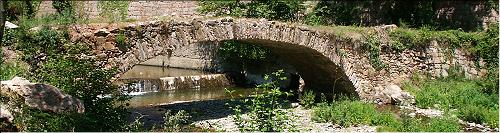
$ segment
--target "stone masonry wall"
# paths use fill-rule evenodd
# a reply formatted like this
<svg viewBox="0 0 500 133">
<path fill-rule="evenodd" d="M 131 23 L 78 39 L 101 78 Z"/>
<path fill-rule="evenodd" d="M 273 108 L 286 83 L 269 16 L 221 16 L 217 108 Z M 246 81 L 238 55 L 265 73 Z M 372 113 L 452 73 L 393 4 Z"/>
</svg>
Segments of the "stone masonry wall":
<svg viewBox="0 0 500 133">
<path fill-rule="evenodd" d="M 447 76 L 447 70 L 456 65 L 462 69 L 470 79 L 486 75 L 483 61 L 476 66 L 471 56 L 461 49 L 451 49 L 433 40 L 426 48 L 416 49 L 408 49 L 400 53 L 383 48 L 380 56 L 381 61 L 389 65 L 386 69 L 378 71 L 371 65 L 367 51 L 363 50 L 361 40 L 356 36 L 361 36 L 361 33 L 350 32 L 349 36 L 336 34 L 334 30 L 328 30 L 297 24 L 291 24 L 266 20 L 221 18 L 223 19 L 189 20 L 184 21 L 179 20 L 139 22 L 129 23 L 120 25 L 116 24 L 103 24 L 77 25 L 70 27 L 71 42 L 82 42 L 90 45 L 94 53 L 90 55 L 82 55 L 82 58 L 95 58 L 101 60 L 101 65 L 106 68 L 117 66 L 122 73 L 126 71 L 135 65 L 158 56 L 175 55 L 184 47 L 198 45 L 202 42 L 217 42 L 234 39 L 251 43 L 265 47 L 282 56 L 284 60 L 291 64 L 305 81 L 307 87 L 323 92 L 356 92 L 362 99 L 369 100 L 380 99 L 388 96 L 382 92 L 392 85 L 399 85 L 416 73 L 427 74 L 437 77 L 442 76 Z M 130 44 L 129 48 L 121 50 L 115 42 L 115 37 L 119 31 L 124 31 Z"/>
<path fill-rule="evenodd" d="M 196 9 L 197 7 L 197 1 L 148 1 L 134 0 L 129 2 L 128 13 L 127 18 L 134 19 L 144 19 L 153 17 L 172 16 L 192 16 L 197 15 Z M 82 18 L 94 19 L 99 18 L 100 10 L 98 7 L 98 1 L 75 1 L 77 15 Z M 52 1 L 42 1 L 37 12 L 37 16 L 41 16 L 43 15 L 56 13 L 56 11 L 52 5 Z"/>
</svg>

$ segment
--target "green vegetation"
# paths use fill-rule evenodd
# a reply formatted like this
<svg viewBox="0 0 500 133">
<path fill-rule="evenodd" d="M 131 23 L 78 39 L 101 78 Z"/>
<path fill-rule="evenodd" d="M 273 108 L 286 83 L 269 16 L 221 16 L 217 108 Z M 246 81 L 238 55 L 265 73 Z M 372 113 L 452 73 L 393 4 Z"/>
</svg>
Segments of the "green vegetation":
<svg viewBox="0 0 500 133">
<path fill-rule="evenodd" d="M 402 51 L 406 49 L 416 48 L 420 48 L 429 45 L 431 40 L 435 40 L 442 45 L 447 43 L 449 48 L 464 48 L 472 54 L 482 58 L 488 63 L 489 67 L 493 67 L 498 66 L 498 24 L 492 24 L 488 30 L 480 32 L 466 32 L 458 30 L 435 31 L 428 28 L 423 28 L 418 30 L 410 29 L 398 28 L 390 32 L 391 44 L 392 48 L 398 51 Z"/>
<path fill-rule="evenodd" d="M 383 63 L 380 59 L 380 37 L 377 35 L 371 35 L 369 34 L 364 36 L 364 49 L 368 50 L 369 58 L 371 64 L 376 70 L 380 70 L 387 67 L 387 64 Z"/>
<path fill-rule="evenodd" d="M 240 105 L 236 105 L 235 107 L 231 107 L 235 113 L 235 118 L 236 124 L 241 131 L 251 131 L 272 132 L 295 131 L 295 125 L 293 125 L 292 121 L 287 111 L 283 110 L 282 104 L 288 102 L 282 98 L 293 95 L 289 92 L 281 92 L 278 81 L 273 81 L 257 86 L 256 90 L 254 94 L 251 99 L 246 99 L 242 101 L 246 105 L 243 107 Z M 283 75 L 284 73 L 282 69 L 278 71 L 273 73 L 274 78 L 273 79 L 282 81 L 287 79 Z M 243 110 L 248 110 L 248 118 L 243 117 Z M 267 74 L 265 77 L 266 80 L 271 79 Z M 231 91 L 228 92 L 231 94 Z"/>
<path fill-rule="evenodd" d="M 238 41 L 230 40 L 228 41 L 224 41 L 220 46 L 218 53 L 221 58 L 224 62 L 238 65 L 240 68 L 244 69 L 248 66 L 252 65 L 254 66 L 259 65 L 268 60 L 272 57 L 269 50 L 254 44 L 253 44 L 246 43 Z"/>
<path fill-rule="evenodd" d="M 128 9 L 129 1 L 99 1 L 98 3 L 98 7 L 101 11 L 99 15 L 101 15 L 99 16 L 106 19 L 110 22 L 119 22 L 125 20 L 126 20 L 128 13 Z"/>
<path fill-rule="evenodd" d="M 203 0 L 205 1 L 200 1 L 199 5 L 203 5 L 198 9 L 199 12 L 204 13 L 212 13 L 218 16 L 226 16 L 226 15 L 238 17 L 257 18 L 266 18 L 271 20 L 294 21 L 299 21 L 298 17 L 299 11 L 304 10 L 303 4 L 302 6 L 303 1 L 299 0 L 278 1 L 268 0 L 253 0 L 249 3 L 245 3 L 238 0 L 232 1 L 234 0 L 216 1 L 207 1 Z"/>
<path fill-rule="evenodd" d="M 498 127 L 499 108 L 498 101 L 499 94 L 497 89 L 498 85 L 498 80 L 481 79 L 475 80 L 469 80 L 465 79 L 464 75 L 460 73 L 454 73 L 450 72 L 452 75 L 448 78 L 442 78 L 434 80 L 424 79 L 418 79 L 420 84 L 407 83 L 404 89 L 408 90 L 416 95 L 416 103 L 419 108 L 437 108 L 455 113 L 460 119 L 471 122 L 480 123 L 486 123 L 492 127 Z"/>
<path fill-rule="evenodd" d="M 127 41 L 127 39 L 124 33 L 122 32 L 121 32 L 115 37 L 116 43 L 118 47 L 121 51 L 129 51 L 127 50 L 131 47 L 130 45 Z"/>
<path fill-rule="evenodd" d="M 305 91 L 304 93 L 299 100 L 301 105 L 302 105 L 306 108 L 310 108 L 314 106 L 315 104 L 315 95 L 313 91 L 309 90 L 310 91 Z"/>
<path fill-rule="evenodd" d="M 1 64 L 0 66 L 2 79 L 10 79 L 13 75 L 24 76 L 20 73 L 29 73 L 24 75 L 33 82 L 47 83 L 56 86 L 64 92 L 82 100 L 85 106 L 85 110 L 84 114 L 68 113 L 59 114 L 22 107 L 23 112 L 14 121 L 14 125 L 21 131 L 129 131 L 134 129 L 138 125 L 129 125 L 127 121 L 129 114 L 124 105 L 128 98 L 120 93 L 117 86 L 111 84 L 111 79 L 117 70 L 106 70 L 94 65 L 96 60 L 86 60 L 78 59 L 77 55 L 90 52 L 86 44 L 74 44 L 69 42 L 68 35 L 65 30 L 56 30 L 46 25 L 53 22 L 63 22 L 63 26 L 74 22 L 59 18 L 73 19 L 60 14 L 55 14 L 57 20 L 44 21 L 38 22 L 41 20 L 49 20 L 50 17 L 32 20 L 25 16 L 20 17 L 20 27 L 9 31 L 5 40 L 8 46 L 22 52 L 21 57 L 21 61 L 27 62 L 30 67 L 29 71 L 23 70 L 16 64 Z M 29 30 L 34 26 L 42 26 L 36 30 Z"/>
<path fill-rule="evenodd" d="M 181 131 L 181 124 L 187 124 L 190 117 L 185 110 L 181 110 L 174 115 L 172 114 L 170 110 L 167 110 L 165 114 L 164 121 L 165 121 L 163 127 L 164 125 L 163 130 L 167 132 L 176 132 Z"/>
<path fill-rule="evenodd" d="M 414 118 L 407 116 L 403 114 L 402 118 L 397 118 L 395 114 L 388 112 L 383 111 L 381 112 L 377 111 L 375 105 L 355 100 L 343 99 L 345 100 L 336 101 L 332 103 L 321 103 L 317 106 L 313 108 L 313 120 L 320 122 L 332 122 L 340 125 L 346 127 L 362 124 L 369 125 L 379 126 L 378 131 L 401 132 L 434 132 L 438 131 L 443 132 L 455 132 L 460 131 L 461 127 L 457 119 L 450 116 L 444 116 L 441 118 Z"/>
<path fill-rule="evenodd" d="M 36 13 L 37 8 L 40 2 L 41 1 L 11 1 L 7 2 L 7 7 L 5 7 L 6 11 L 6 15 L 7 21 L 10 21 L 17 20 L 22 16 L 30 17 L 34 17 Z"/>
<path fill-rule="evenodd" d="M 476 13 L 473 8 L 459 8 L 464 12 L 459 16 L 449 16 L 455 18 L 451 19 L 447 19 L 437 18 L 438 14 L 439 6 L 435 6 L 438 4 L 442 4 L 443 1 L 426 1 L 422 0 L 416 1 L 348 1 L 336 0 L 334 1 L 320 1 L 314 9 L 313 13 L 309 14 L 305 22 L 313 23 L 321 23 L 324 25 L 360 25 L 371 26 L 379 24 L 395 24 L 399 26 L 407 26 L 412 28 L 416 28 L 430 26 L 440 30 L 455 29 L 461 28 L 467 31 L 473 31 L 477 29 L 481 29 L 480 23 L 477 24 L 478 18 L 471 14 Z M 498 1 L 489 0 L 487 1 L 481 1 L 486 5 L 486 9 L 493 9 L 497 10 Z M 379 22 L 372 22 L 375 18 Z M 463 21 L 452 21 L 459 19 Z M 489 12 L 489 10 L 485 10 L 485 12 Z"/>
<path fill-rule="evenodd" d="M 24 75 L 26 70 L 25 70 L 16 62 L 12 62 L 2 63 L 0 60 L 0 80 L 7 80 L 11 79 L 15 76 L 20 76 Z"/>
<path fill-rule="evenodd" d="M 326 103 L 321 103 L 317 106 L 313 108 L 313 120 L 320 122 L 331 122 L 347 127 L 353 125 L 360 124 L 375 125 L 379 125 L 392 124 L 396 122 L 394 115 L 388 112 L 380 113 L 375 110 L 375 105 L 366 103 L 360 101 L 344 100 L 336 101 L 330 104 Z"/>
<path fill-rule="evenodd" d="M 447 117 L 439 118 L 412 118 L 408 116 L 403 116 L 402 120 L 401 120 L 396 123 L 391 124 L 387 125 L 384 125 L 378 128 L 377 131 L 386 132 L 457 132 L 461 130 L 461 127 L 456 118 Z"/>
</svg>

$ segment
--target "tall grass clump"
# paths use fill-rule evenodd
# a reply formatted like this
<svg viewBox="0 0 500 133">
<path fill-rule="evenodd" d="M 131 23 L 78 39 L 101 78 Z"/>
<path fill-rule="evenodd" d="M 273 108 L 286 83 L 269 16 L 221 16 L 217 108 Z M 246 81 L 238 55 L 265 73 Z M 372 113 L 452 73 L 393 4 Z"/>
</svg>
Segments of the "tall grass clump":
<svg viewBox="0 0 500 133">
<path fill-rule="evenodd" d="M 430 80 L 426 79 L 418 85 L 408 85 L 403 89 L 414 90 L 416 103 L 417 107 L 422 108 L 435 108 L 447 111 L 455 110 L 456 115 L 461 119 L 466 121 L 478 123 L 486 123 L 491 127 L 498 127 L 498 118 L 499 114 L 498 97 L 499 96 L 497 88 L 498 84 L 494 80 L 482 79 L 474 79 L 476 80 L 465 79 L 465 77 L 454 74 L 451 75 L 454 75 L 447 78 L 439 78 L 435 80 Z"/>
<path fill-rule="evenodd" d="M 313 115 L 312 119 L 319 122 L 331 122 L 343 126 L 348 127 L 352 125 L 364 124 L 365 125 L 387 125 L 396 123 L 397 121 L 394 115 L 388 112 L 379 113 L 375 108 L 375 105 L 355 100 L 356 101 L 350 100 L 343 100 L 330 103 L 322 103 L 317 106 L 313 108 Z"/>
</svg>

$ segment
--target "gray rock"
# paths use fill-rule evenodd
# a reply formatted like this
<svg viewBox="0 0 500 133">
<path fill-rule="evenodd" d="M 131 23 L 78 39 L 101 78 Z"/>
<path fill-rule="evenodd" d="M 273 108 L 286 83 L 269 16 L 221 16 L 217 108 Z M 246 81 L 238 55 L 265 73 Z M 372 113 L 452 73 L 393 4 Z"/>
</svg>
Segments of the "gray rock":
<svg viewBox="0 0 500 133">
<path fill-rule="evenodd" d="M 14 117 L 10 111 L 9 112 L 9 107 L 6 105 L 0 103 L 0 119 L 2 119 L 7 122 L 10 123 L 11 123 L 14 118 Z"/>
<path fill-rule="evenodd" d="M 106 29 L 100 29 L 95 32 L 94 33 L 95 36 L 103 36 L 104 37 L 108 35 L 109 34 L 111 33 Z"/>
<path fill-rule="evenodd" d="M 415 103 L 415 98 L 407 92 L 402 91 L 400 87 L 396 85 L 392 84 L 391 84 L 387 86 L 386 87 L 383 91 L 383 93 L 387 95 L 390 99 L 391 102 L 389 103 L 400 105 L 411 105 Z"/>
<path fill-rule="evenodd" d="M 31 83 L 27 80 L 23 78 L 19 77 L 15 77 L 11 80 L 5 81 L 1 81 L 0 84 L 1 91 L 3 96 L 12 97 L 18 97 L 22 99 L 27 106 L 32 108 L 49 111 L 55 112 L 57 113 L 65 111 L 75 111 L 79 113 L 84 113 L 84 107 L 83 103 L 78 99 L 66 94 L 62 93 L 60 90 L 53 86 L 46 84 L 35 83 Z"/>
</svg>

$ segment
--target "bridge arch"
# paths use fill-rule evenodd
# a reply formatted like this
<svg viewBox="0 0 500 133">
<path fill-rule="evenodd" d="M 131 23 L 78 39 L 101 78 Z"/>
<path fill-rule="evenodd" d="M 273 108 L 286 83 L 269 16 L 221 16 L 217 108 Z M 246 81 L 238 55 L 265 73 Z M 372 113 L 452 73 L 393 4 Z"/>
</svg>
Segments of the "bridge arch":
<svg viewBox="0 0 500 133">
<path fill-rule="evenodd" d="M 221 19 L 180 21 L 175 20 L 142 22 L 131 24 L 110 26 L 100 30 L 93 29 L 94 35 L 90 39 L 82 37 L 74 39 L 95 45 L 93 54 L 97 57 L 102 59 L 101 65 L 107 68 L 118 67 L 119 71 L 118 77 L 135 65 L 160 55 L 169 55 L 177 49 L 191 45 L 195 45 L 204 42 L 219 42 L 229 40 L 235 40 L 262 46 L 281 56 L 284 60 L 293 65 L 304 80 L 307 88 L 313 89 L 317 92 L 329 94 L 334 93 L 339 93 L 358 96 L 360 89 L 360 83 L 351 63 L 345 61 L 343 57 L 338 53 L 340 49 L 347 50 L 353 48 L 352 44 L 349 39 L 342 38 L 332 33 L 313 29 L 308 27 L 267 20 L 220 18 Z M 104 41 L 110 39 L 116 39 L 116 35 L 123 33 L 127 36 L 128 46 L 120 46 L 116 43 Z M 74 27 L 73 31 L 80 32 L 90 28 Z"/>
<path fill-rule="evenodd" d="M 306 86 L 321 92 L 329 92 L 336 88 L 334 92 L 356 92 L 362 100 L 375 100 L 390 103 L 395 85 L 401 84 L 404 80 L 409 79 L 414 73 L 427 74 L 435 77 L 448 76 L 447 70 L 457 65 L 465 72 L 466 77 L 471 78 L 486 76 L 486 70 L 484 66 L 473 65 L 476 58 L 465 50 L 460 48 L 452 48 L 439 45 L 440 41 L 431 41 L 423 48 L 408 49 L 398 52 L 382 46 L 378 57 L 387 67 L 377 72 L 371 64 L 369 53 L 362 49 L 363 44 L 362 33 L 368 30 L 377 31 L 380 35 L 382 44 L 390 41 L 382 34 L 387 34 L 384 27 L 366 28 L 359 29 L 339 26 L 333 27 L 313 27 L 299 24 L 252 19 L 213 18 L 215 19 L 198 19 L 184 20 L 176 19 L 157 21 L 107 24 L 96 24 L 74 25 L 69 28 L 71 42 L 88 44 L 92 50 L 91 55 L 82 55 L 81 58 L 97 58 L 98 64 L 105 68 L 119 67 L 119 73 L 114 77 L 118 77 L 135 65 L 158 56 L 174 54 L 178 51 L 193 45 L 212 46 L 214 45 L 201 45 L 205 42 L 219 42 L 227 40 L 236 40 L 266 47 L 285 58 L 288 62 L 299 68 L 299 72 L 306 81 Z M 117 43 L 122 32 L 126 37 L 126 44 Z M 450 54 L 449 49 L 453 49 Z"/>
</svg>

